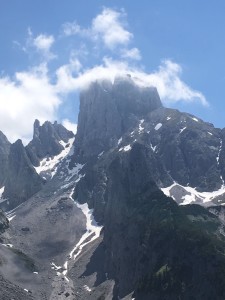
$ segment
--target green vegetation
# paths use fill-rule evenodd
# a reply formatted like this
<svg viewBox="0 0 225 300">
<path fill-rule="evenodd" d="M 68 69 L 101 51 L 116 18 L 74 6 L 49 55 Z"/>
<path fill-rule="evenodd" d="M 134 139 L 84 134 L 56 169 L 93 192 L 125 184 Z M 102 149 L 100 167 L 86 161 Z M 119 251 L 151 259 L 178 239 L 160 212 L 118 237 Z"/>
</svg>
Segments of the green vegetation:
<svg viewBox="0 0 225 300">
<path fill-rule="evenodd" d="M 165 198 L 160 192 L 153 193 L 150 200 L 146 198 L 142 206 L 136 209 L 135 213 L 140 227 L 143 233 L 140 243 L 145 245 L 148 250 L 149 261 L 145 259 L 146 270 L 141 279 L 139 279 L 136 291 L 136 299 L 169 299 L 174 300 L 178 299 L 208 300 L 214 299 L 221 300 L 225 300 L 225 240 L 218 230 L 221 224 L 217 217 L 212 214 L 206 209 L 197 205 L 190 205 L 185 207 L 179 206 L 169 198 Z M 143 298 L 143 295 L 148 295 L 148 298 Z"/>
</svg>

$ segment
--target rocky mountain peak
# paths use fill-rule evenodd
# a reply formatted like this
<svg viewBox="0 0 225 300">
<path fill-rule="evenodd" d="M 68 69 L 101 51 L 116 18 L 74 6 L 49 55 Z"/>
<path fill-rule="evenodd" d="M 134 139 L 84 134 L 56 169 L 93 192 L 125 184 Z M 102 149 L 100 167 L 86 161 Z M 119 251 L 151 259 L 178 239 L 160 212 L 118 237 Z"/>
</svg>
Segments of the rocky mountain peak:
<svg viewBox="0 0 225 300">
<path fill-rule="evenodd" d="M 33 130 L 33 138 L 38 138 L 39 135 L 40 121 L 36 119 L 34 123 Z"/>
<path fill-rule="evenodd" d="M 150 112 L 163 106 L 156 89 L 152 87 L 142 87 L 136 84 L 134 80 L 128 76 L 126 77 L 116 77 L 113 83 L 108 80 L 94 82 L 86 89 L 81 92 L 80 99 L 80 111 L 78 121 L 78 128 L 75 146 L 75 153 L 82 158 L 93 156 L 98 154 L 116 145 L 120 137 L 126 132 L 138 124 L 139 120 L 144 117 Z"/>
<path fill-rule="evenodd" d="M 27 154 L 31 161 L 34 166 L 39 166 L 40 160 L 45 157 L 49 157 L 57 155 L 61 152 L 64 148 L 61 142 L 67 143 L 69 139 L 74 137 L 74 134 L 63 126 L 55 121 L 53 124 L 47 120 L 42 126 L 38 120 L 35 120 L 34 125 L 34 132 L 32 141 L 28 144 L 26 148 Z"/>
<path fill-rule="evenodd" d="M 41 189 L 43 182 L 42 178 L 37 174 L 27 155 L 26 151 L 21 140 L 20 139 L 11 145 L 8 158 L 7 172 L 6 176 L 5 185 L 5 189 L 3 195 L 5 199 L 13 199 L 12 203 L 7 201 L 4 203 L 2 203 L 2 207 L 6 210 L 10 209 L 10 208 L 14 207 L 27 199 Z"/>
<path fill-rule="evenodd" d="M 7 170 L 7 165 L 8 157 L 10 149 L 10 143 L 4 134 L 0 131 L 0 168 L 1 172 L 0 173 L 0 185 L 1 187 L 4 183 L 5 178 Z"/>
</svg>

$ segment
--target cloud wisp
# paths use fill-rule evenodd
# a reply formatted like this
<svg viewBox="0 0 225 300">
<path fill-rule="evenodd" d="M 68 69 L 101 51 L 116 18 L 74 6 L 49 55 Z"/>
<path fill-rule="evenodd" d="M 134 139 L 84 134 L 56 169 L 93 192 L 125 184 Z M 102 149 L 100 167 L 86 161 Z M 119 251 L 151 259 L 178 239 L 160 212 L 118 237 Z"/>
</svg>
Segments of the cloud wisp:
<svg viewBox="0 0 225 300">
<path fill-rule="evenodd" d="M 69 73 L 69 67 L 61 67 L 57 72 L 57 88 L 59 92 L 65 92 L 67 93 L 72 92 L 78 89 L 86 88 L 92 81 L 108 79 L 113 82 L 116 76 L 126 76 L 128 73 L 139 86 L 153 86 L 157 88 L 161 98 L 164 103 L 172 103 L 180 101 L 184 101 L 188 102 L 199 101 L 206 107 L 208 103 L 204 95 L 200 92 L 193 89 L 181 80 L 182 69 L 180 65 L 170 60 L 166 60 L 162 61 L 158 69 L 152 73 L 148 73 L 139 68 L 130 66 L 128 62 L 115 61 L 105 57 L 102 64 L 86 70 L 74 77 L 70 71 Z"/>
<path fill-rule="evenodd" d="M 82 37 L 89 38 L 95 42 L 99 41 L 102 42 L 105 47 L 112 50 L 119 46 L 127 46 L 133 37 L 133 34 L 126 29 L 126 15 L 124 11 L 116 11 L 112 9 L 108 8 L 104 8 L 102 12 L 95 17 L 92 21 L 91 26 L 87 28 L 83 28 L 75 22 L 68 22 L 63 25 L 63 32 L 66 36 L 79 35 Z"/>
</svg>

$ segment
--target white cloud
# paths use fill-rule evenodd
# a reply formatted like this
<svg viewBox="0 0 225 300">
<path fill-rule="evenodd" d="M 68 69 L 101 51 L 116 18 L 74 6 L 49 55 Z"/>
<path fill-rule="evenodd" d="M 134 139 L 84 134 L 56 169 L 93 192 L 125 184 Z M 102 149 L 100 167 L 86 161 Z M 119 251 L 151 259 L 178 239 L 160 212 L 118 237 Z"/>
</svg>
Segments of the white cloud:
<svg viewBox="0 0 225 300">
<path fill-rule="evenodd" d="M 176 102 L 182 100 L 188 102 L 192 102 L 196 100 L 200 101 L 203 105 L 207 106 L 208 103 L 204 95 L 200 92 L 193 89 L 183 82 L 181 78 L 182 72 L 182 67 L 178 64 L 169 60 L 164 60 L 157 71 L 153 73 L 146 76 L 143 76 L 143 80 L 147 82 L 151 82 L 152 85 L 156 86 L 159 92 L 161 98 L 166 102 Z"/>
<path fill-rule="evenodd" d="M 15 141 L 16 139 L 21 138 L 26 142 L 31 137 L 34 119 L 39 119 L 42 123 L 46 120 L 54 121 L 57 115 L 57 109 L 60 105 L 61 101 L 55 92 L 54 87 L 49 82 L 49 81 L 45 64 L 40 66 L 27 72 L 15 73 L 15 80 L 5 77 L 0 78 L 0 129 L 4 132 L 11 142 Z"/>
<path fill-rule="evenodd" d="M 39 50 L 46 52 L 50 51 L 50 49 L 52 46 L 55 40 L 53 36 L 51 35 L 39 34 L 41 35 L 38 35 L 35 39 L 34 37 L 33 43 L 35 47 Z"/>
<path fill-rule="evenodd" d="M 78 25 L 76 21 L 72 22 L 68 22 L 62 25 L 64 35 L 69 36 L 76 35 L 89 36 L 90 38 L 91 30 L 89 29 L 85 29 L 80 27 L 82 26 Z"/>
<path fill-rule="evenodd" d="M 122 58 L 127 58 L 135 60 L 141 60 L 141 55 L 139 49 L 135 48 L 131 48 L 133 49 L 123 49 L 122 52 Z"/>
<path fill-rule="evenodd" d="M 67 119 L 65 119 L 62 121 L 62 125 L 67 129 L 71 131 L 75 134 L 76 134 L 77 130 L 77 124 L 71 122 Z"/>
<path fill-rule="evenodd" d="M 125 24 L 124 20 L 126 15 L 123 11 L 118 11 L 108 8 L 104 8 L 103 11 L 92 20 L 92 24 L 90 28 L 83 28 L 75 22 L 67 23 L 63 24 L 63 31 L 66 36 L 76 35 L 80 35 L 84 37 L 87 37 L 95 41 L 102 41 L 104 45 L 108 48 L 112 50 L 116 48 L 117 46 L 126 45 L 130 42 L 133 37 L 133 34 L 127 30 Z"/>
<path fill-rule="evenodd" d="M 78 89 L 85 88 L 93 81 L 107 79 L 111 80 L 113 82 L 116 76 L 125 76 L 129 73 L 136 83 L 141 86 L 155 86 L 158 90 L 160 96 L 164 103 L 171 103 L 181 101 L 191 102 L 196 100 L 201 102 L 204 105 L 208 105 L 207 101 L 202 93 L 193 89 L 183 82 L 181 78 L 182 70 L 181 66 L 170 60 L 166 60 L 162 62 L 157 71 L 151 73 L 147 73 L 142 70 L 135 67 L 131 67 L 127 62 L 115 61 L 105 57 L 102 64 L 86 70 L 74 78 L 71 72 L 62 72 L 60 68 L 57 72 L 58 81 L 57 86 L 58 90 L 62 92 L 71 92 Z"/>
<path fill-rule="evenodd" d="M 25 53 L 30 54 L 35 50 L 40 56 L 42 60 L 43 61 L 47 62 L 52 59 L 56 58 L 55 54 L 51 52 L 51 49 L 54 43 L 55 43 L 55 39 L 53 35 L 42 34 L 38 34 L 35 38 L 31 29 L 32 28 L 28 28 L 27 33 L 28 33 L 28 37 L 27 37 L 25 46 L 22 46 L 21 44 L 16 41 L 14 41 L 14 45 L 15 44 L 21 48 Z"/>
<path fill-rule="evenodd" d="M 99 37 L 100 38 L 101 37 L 104 43 L 108 48 L 112 49 L 119 45 L 127 45 L 130 41 L 133 36 L 133 34 L 126 30 L 124 26 L 123 20 L 124 14 L 123 12 L 119 12 L 108 8 L 106 8 L 93 20 L 92 25 L 92 29 L 95 35 Z"/>
</svg>

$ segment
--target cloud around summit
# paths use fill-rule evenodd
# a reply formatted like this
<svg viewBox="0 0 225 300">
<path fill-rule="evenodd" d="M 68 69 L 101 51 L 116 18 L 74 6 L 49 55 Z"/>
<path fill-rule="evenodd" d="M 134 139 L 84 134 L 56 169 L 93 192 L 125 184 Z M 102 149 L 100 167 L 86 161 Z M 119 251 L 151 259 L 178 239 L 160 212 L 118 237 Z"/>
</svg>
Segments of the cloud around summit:
<svg viewBox="0 0 225 300">
<path fill-rule="evenodd" d="M 135 44 L 135 38 L 127 21 L 127 16 L 125 10 L 116 10 L 109 8 L 103 8 L 101 12 L 91 20 L 89 26 L 81 26 L 76 20 L 62 24 L 58 36 L 51 33 L 45 33 L 33 34 L 32 29 L 28 29 L 28 34 L 25 45 L 21 48 L 30 55 L 35 52 L 36 58 L 25 70 L 17 71 L 12 77 L 4 75 L 0 77 L 0 129 L 6 134 L 10 141 L 14 141 L 18 138 L 22 138 L 25 143 L 32 137 L 32 125 L 35 119 L 39 119 L 42 123 L 46 120 L 52 121 L 56 119 L 63 121 L 66 126 L 74 131 L 76 127 L 73 120 L 60 116 L 61 107 L 66 103 L 65 99 L 81 89 L 88 86 L 92 81 L 104 79 L 114 80 L 115 76 L 130 74 L 139 85 L 152 86 L 157 87 L 161 99 L 166 104 L 180 101 L 189 102 L 197 101 L 206 106 L 208 102 L 202 93 L 192 88 L 182 80 L 182 66 L 170 59 L 163 59 L 157 69 L 149 72 L 143 68 L 144 63 L 140 49 Z M 67 50 L 72 41 L 76 41 L 75 45 L 67 52 L 59 50 L 63 47 Z M 50 64 L 54 59 L 54 67 Z"/>
</svg>

